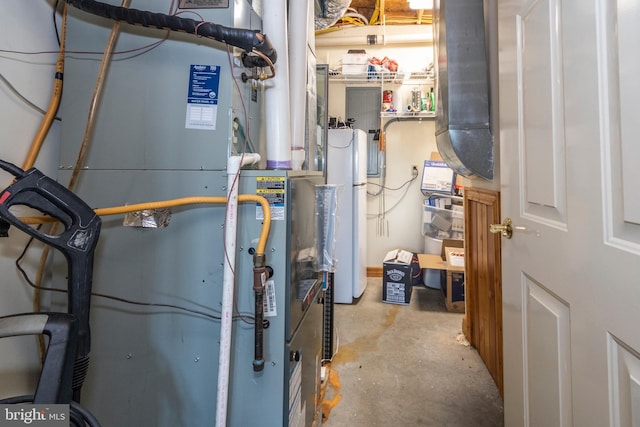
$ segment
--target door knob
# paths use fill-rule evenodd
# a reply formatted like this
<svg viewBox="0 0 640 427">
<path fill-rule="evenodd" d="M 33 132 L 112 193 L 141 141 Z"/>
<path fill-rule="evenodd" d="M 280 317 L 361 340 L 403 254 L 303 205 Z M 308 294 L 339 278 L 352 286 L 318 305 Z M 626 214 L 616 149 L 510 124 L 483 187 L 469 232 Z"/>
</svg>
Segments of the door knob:
<svg viewBox="0 0 640 427">
<path fill-rule="evenodd" d="M 511 218 L 506 218 L 502 224 L 490 224 L 490 232 L 494 234 L 500 233 L 504 237 L 508 239 L 512 239 L 513 229 L 512 222 Z"/>
</svg>

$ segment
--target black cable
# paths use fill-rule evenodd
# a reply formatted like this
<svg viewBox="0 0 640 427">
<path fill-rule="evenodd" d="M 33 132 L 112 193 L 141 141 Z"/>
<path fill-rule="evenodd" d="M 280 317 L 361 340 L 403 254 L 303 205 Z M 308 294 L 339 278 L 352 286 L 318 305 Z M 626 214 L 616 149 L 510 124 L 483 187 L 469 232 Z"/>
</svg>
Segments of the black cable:
<svg viewBox="0 0 640 427">
<path fill-rule="evenodd" d="M 409 189 L 408 185 L 405 189 L 404 193 L 402 195 L 394 205 L 388 209 L 387 208 L 384 212 L 385 215 L 395 209 L 405 197 Z"/>
<path fill-rule="evenodd" d="M 71 401 L 70 407 L 70 411 L 80 414 L 84 421 L 91 427 L 101 427 L 101 425 L 97 419 L 89 410 L 85 408 L 75 401 Z"/>
<path fill-rule="evenodd" d="M 397 201 L 391 208 L 387 209 L 382 213 L 385 214 L 389 213 L 399 205 L 407 194 L 410 187 L 406 184 L 409 184 L 414 181 L 418 177 L 416 176 L 411 179 L 407 181 L 398 188 L 393 190 L 399 190 L 405 187 L 404 192 Z M 370 217 L 374 217 L 380 215 L 380 213 L 376 214 L 367 214 L 369 218 Z M 387 187 L 382 187 L 385 188 Z"/>
<path fill-rule="evenodd" d="M 70 411 L 70 415 L 69 413 L 70 419 L 70 427 L 86 427 L 86 425 L 83 418 L 82 418 L 80 414 L 74 411 Z"/>
<path fill-rule="evenodd" d="M 59 32 L 57 24 L 56 15 L 59 4 L 59 0 L 56 0 L 56 1 L 53 8 L 53 21 L 54 29 L 57 40 L 58 45 L 60 48 L 61 42 Z"/>
<path fill-rule="evenodd" d="M 25 395 L 21 396 L 18 396 L 5 398 L 0 400 L 0 404 L 13 404 L 28 403 L 32 402 L 34 397 L 31 395 Z"/>
<path fill-rule="evenodd" d="M 368 185 L 373 185 L 378 187 L 383 188 L 386 190 L 393 191 L 401 190 L 402 189 L 406 186 L 410 184 L 417 179 L 417 176 L 414 176 L 414 177 L 406 181 L 398 187 L 396 188 L 387 187 L 373 182 L 367 182 Z"/>
<path fill-rule="evenodd" d="M 11 163 L 3 160 L 0 160 L 0 168 L 16 177 L 16 178 L 21 177 L 23 176 L 25 172 L 20 168 L 14 164 Z"/>
<path fill-rule="evenodd" d="M 208 318 L 215 320 L 220 320 L 222 317 L 201 311 L 171 304 L 144 302 L 136 301 L 110 295 L 94 292 L 90 295 L 97 297 L 108 299 L 133 305 L 144 306 L 171 308 L 202 316 Z M 69 292 L 65 289 L 51 288 L 36 285 L 28 276 L 25 270 L 21 267 L 20 263 L 25 256 L 27 251 L 34 239 L 34 237 L 30 237 L 22 252 L 16 260 L 15 263 L 16 267 L 30 287 L 43 291 L 47 291 L 65 293 Z M 252 315 L 240 313 L 238 316 L 234 316 L 234 319 L 243 318 L 248 318 L 253 321 L 255 320 Z"/>
<path fill-rule="evenodd" d="M 18 91 L 0 72 L 0 79 L 8 88 L 12 93 L 27 105 L 33 109 L 44 115 L 46 114 L 46 111 L 35 104 L 29 100 Z M 55 117 L 55 120 L 59 121 L 62 120 L 58 117 Z"/>
</svg>

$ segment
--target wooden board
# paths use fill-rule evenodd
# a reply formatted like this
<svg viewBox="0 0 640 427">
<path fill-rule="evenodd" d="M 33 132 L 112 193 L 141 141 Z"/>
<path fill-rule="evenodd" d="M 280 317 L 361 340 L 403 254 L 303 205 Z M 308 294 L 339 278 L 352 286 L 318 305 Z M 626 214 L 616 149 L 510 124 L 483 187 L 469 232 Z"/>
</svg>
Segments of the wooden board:
<svg viewBox="0 0 640 427">
<path fill-rule="evenodd" d="M 501 244 L 500 235 L 489 233 L 489 224 L 500 223 L 500 201 L 498 192 L 476 188 L 465 187 L 464 194 L 465 240 L 466 256 L 465 262 L 466 270 L 465 294 L 467 311 L 463 323 L 463 331 L 468 340 L 478 351 L 502 394 L 503 390 L 502 313 L 501 260 L 500 256 Z"/>
</svg>

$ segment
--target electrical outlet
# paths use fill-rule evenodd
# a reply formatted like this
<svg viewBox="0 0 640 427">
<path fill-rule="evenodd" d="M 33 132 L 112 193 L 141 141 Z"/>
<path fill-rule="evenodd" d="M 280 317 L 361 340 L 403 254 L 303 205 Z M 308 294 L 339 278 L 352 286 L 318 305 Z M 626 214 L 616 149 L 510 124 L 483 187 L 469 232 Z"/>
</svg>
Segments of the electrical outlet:
<svg viewBox="0 0 640 427">
<path fill-rule="evenodd" d="M 411 168 L 411 172 L 414 177 L 418 175 L 418 169 L 416 165 L 412 165 Z"/>
</svg>

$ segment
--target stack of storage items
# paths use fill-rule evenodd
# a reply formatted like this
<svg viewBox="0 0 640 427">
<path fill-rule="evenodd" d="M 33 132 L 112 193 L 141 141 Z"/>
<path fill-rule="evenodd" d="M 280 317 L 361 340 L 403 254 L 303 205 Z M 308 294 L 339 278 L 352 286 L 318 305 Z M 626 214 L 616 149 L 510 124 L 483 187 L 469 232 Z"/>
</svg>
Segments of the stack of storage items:
<svg viewBox="0 0 640 427">
<path fill-rule="evenodd" d="M 441 240 L 444 239 L 453 239 L 462 240 L 464 229 L 464 218 L 462 201 L 462 197 L 453 196 L 433 195 L 424 200 L 423 215 L 423 228 L 422 232 L 423 236 Z"/>
<path fill-rule="evenodd" d="M 442 254 L 442 245 L 443 239 L 459 240 L 462 247 L 464 223 L 463 204 L 463 197 L 454 196 L 457 177 L 453 170 L 440 158 L 439 154 L 434 152 L 429 160 L 424 161 L 421 185 L 421 191 L 426 198 L 422 210 L 422 234 L 424 238 L 424 254 L 438 255 Z M 426 286 L 437 289 L 441 288 L 440 272 L 434 268 L 423 269 L 423 282 Z"/>
<path fill-rule="evenodd" d="M 463 241 L 464 235 L 464 227 L 463 198 L 449 195 L 434 194 L 424 200 L 422 219 L 423 217 L 422 233 L 424 240 L 424 254 L 441 254 L 443 239 L 449 239 Z M 440 274 L 437 270 L 427 269 L 423 271 L 423 283 L 427 286 L 433 288 L 440 288 L 441 283 Z"/>
</svg>

